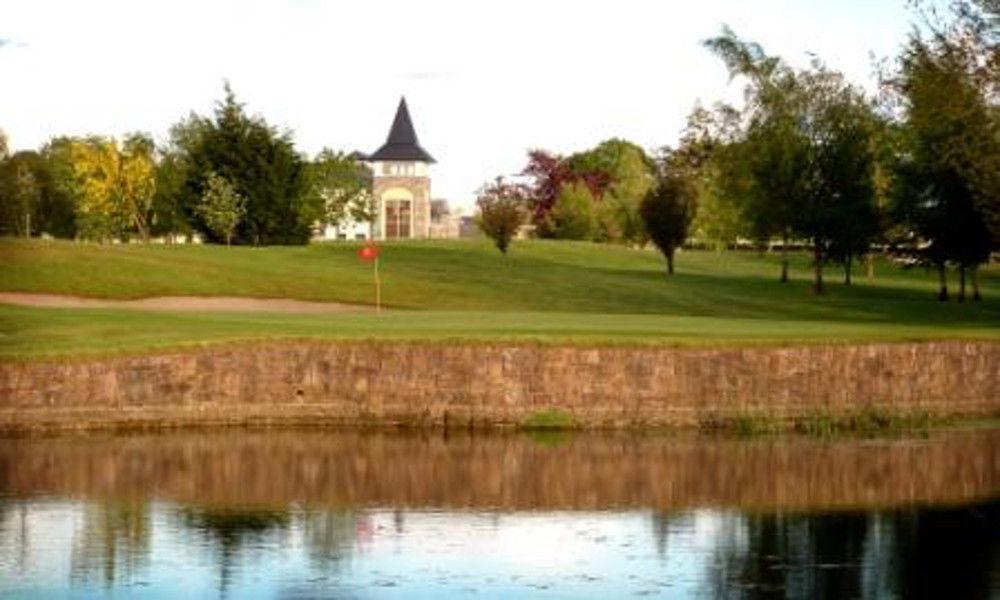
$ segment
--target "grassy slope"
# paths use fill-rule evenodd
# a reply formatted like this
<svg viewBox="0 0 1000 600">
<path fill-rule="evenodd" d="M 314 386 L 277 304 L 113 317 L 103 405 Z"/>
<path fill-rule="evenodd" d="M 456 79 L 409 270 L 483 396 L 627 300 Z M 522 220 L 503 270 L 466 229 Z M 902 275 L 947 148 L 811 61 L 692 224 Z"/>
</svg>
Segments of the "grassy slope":
<svg viewBox="0 0 1000 600">
<path fill-rule="evenodd" d="M 283 316 L 273 315 L 137 313 L 132 311 L 35 309 L 0 307 L 0 357 L 131 350 L 211 341 L 289 337 L 427 339 L 527 339 L 547 341 L 694 343 L 884 340 L 950 338 L 1000 339 L 1000 269 L 989 268 L 981 276 L 986 300 L 978 305 L 934 302 L 935 276 L 921 269 L 903 270 L 881 263 L 873 282 L 856 273 L 857 285 L 848 288 L 839 284 L 840 272 L 829 269 L 829 295 L 819 298 L 810 295 L 808 257 L 796 256 L 791 284 L 777 284 L 777 257 L 742 253 L 684 252 L 678 259 L 678 275 L 664 282 L 661 258 L 654 252 L 580 243 L 534 242 L 516 244 L 510 256 L 502 257 L 483 241 L 390 243 L 383 248 L 383 299 L 390 306 L 410 309 L 385 315 Z M 62 242 L 0 240 L 0 291 L 54 292 L 96 297 L 131 298 L 160 295 L 231 295 L 370 303 L 372 294 L 370 267 L 357 261 L 352 245 L 317 245 L 306 247 L 238 248 L 186 246 L 110 247 Z"/>
</svg>

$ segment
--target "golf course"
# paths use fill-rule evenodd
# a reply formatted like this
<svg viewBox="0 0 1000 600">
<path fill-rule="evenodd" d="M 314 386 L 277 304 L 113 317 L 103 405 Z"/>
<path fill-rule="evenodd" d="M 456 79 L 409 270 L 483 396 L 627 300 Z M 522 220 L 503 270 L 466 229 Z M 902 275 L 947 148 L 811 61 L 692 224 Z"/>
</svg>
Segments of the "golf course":
<svg viewBox="0 0 1000 600">
<path fill-rule="evenodd" d="M 956 302 L 957 274 L 949 273 L 952 301 L 937 302 L 937 273 L 920 267 L 905 268 L 886 259 L 877 259 L 871 278 L 862 264 L 855 268 L 853 285 L 844 286 L 842 267 L 828 266 L 826 294 L 817 296 L 810 292 L 811 258 L 805 253 L 792 254 L 790 282 L 778 283 L 780 255 L 753 251 L 682 251 L 677 256 L 677 274 L 667 278 L 660 253 L 617 245 L 537 240 L 516 242 L 505 256 L 484 240 L 394 242 L 382 245 L 379 263 L 383 312 L 374 313 L 373 264 L 357 260 L 357 244 L 337 243 L 262 248 L 185 245 L 114 245 L 8 238 L 0 240 L 0 293 L 44 294 L 77 298 L 125 300 L 179 297 L 284 299 L 348 305 L 334 314 L 229 310 L 148 310 L 123 303 L 111 308 L 69 308 L 0 304 L 0 360 L 132 354 L 232 342 L 275 340 L 383 340 L 446 343 L 450 341 L 488 342 L 505 341 L 549 344 L 707 346 L 1000 339 L 1000 268 L 991 264 L 979 273 L 982 302 Z"/>
</svg>

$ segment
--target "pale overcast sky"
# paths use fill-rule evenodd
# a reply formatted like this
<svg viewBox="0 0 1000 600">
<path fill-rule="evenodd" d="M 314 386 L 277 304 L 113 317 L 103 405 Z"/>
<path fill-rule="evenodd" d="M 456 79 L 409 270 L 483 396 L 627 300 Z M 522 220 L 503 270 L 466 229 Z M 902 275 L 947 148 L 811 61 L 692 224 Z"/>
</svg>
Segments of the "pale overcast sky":
<svg viewBox="0 0 1000 600">
<path fill-rule="evenodd" d="M 438 161 L 432 172 L 432 194 L 468 207 L 482 181 L 521 170 L 529 147 L 571 152 L 618 135 L 650 149 L 674 142 L 687 114 L 699 98 L 708 105 L 721 98 L 739 98 L 739 87 L 728 83 L 724 66 L 699 45 L 724 25 L 793 61 L 804 61 L 811 51 L 859 83 L 871 84 L 871 56 L 894 55 L 912 25 L 904 0 L 722 0 L 488 1 L 293 0 L 272 2 L 187 0 L 105 1 L 5 0 L 0 5 L 0 124 L 15 149 L 35 148 L 56 134 L 120 134 L 143 129 L 162 141 L 170 125 L 192 110 L 205 114 L 222 94 L 222 80 L 228 78 L 241 101 L 272 124 L 293 130 L 298 149 L 311 155 L 323 147 L 372 152 L 384 141 L 400 95 L 406 95 L 421 143 Z"/>
</svg>

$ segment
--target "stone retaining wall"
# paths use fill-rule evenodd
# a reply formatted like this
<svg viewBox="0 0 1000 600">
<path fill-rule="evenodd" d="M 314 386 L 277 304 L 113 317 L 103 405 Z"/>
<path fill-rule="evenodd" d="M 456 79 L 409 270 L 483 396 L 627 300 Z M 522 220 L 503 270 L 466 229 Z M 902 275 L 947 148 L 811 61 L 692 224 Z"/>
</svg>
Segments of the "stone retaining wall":
<svg viewBox="0 0 1000 600">
<path fill-rule="evenodd" d="M 772 417 L 788 418 L 821 412 L 837 415 L 873 406 L 903 412 L 924 411 L 933 415 L 1000 415 L 1000 343 L 956 342 L 732 348 L 558 347 L 539 345 L 297 342 L 221 346 L 156 355 L 46 362 L 0 363 L 0 427 L 8 429 L 116 425 L 164 425 L 197 423 L 318 422 L 353 424 L 476 425 L 517 424 L 538 411 L 556 409 L 571 413 L 577 425 L 602 427 L 695 425 L 716 418 L 760 412 Z"/>
</svg>

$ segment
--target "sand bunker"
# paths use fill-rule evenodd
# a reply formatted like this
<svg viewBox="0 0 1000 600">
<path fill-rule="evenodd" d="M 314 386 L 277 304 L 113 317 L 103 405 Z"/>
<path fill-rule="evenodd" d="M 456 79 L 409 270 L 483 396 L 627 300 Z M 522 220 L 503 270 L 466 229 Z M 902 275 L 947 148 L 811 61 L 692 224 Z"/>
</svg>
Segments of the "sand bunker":
<svg viewBox="0 0 1000 600">
<path fill-rule="evenodd" d="M 296 314 L 339 314 L 353 312 L 371 312 L 373 307 L 327 302 L 316 302 L 275 298 L 220 297 L 178 296 L 153 297 L 133 300 L 118 300 L 87 298 L 66 295 L 5 292 L 0 292 L 0 303 L 24 306 L 60 308 L 107 308 L 164 311 L 179 311 L 258 312 Z"/>
</svg>

